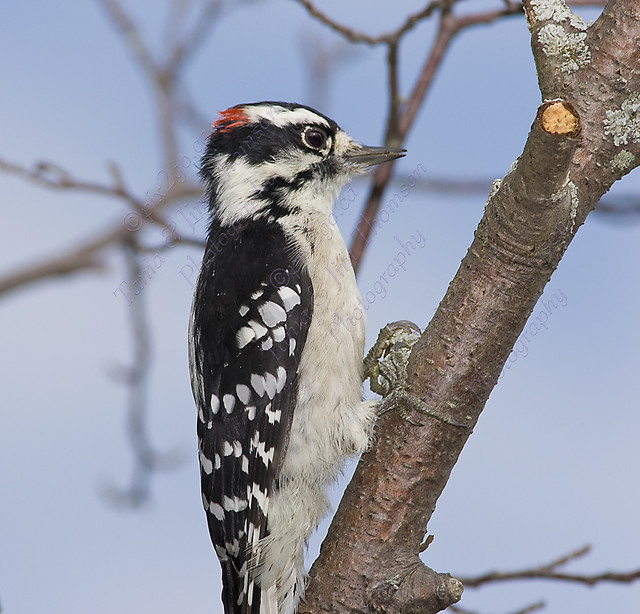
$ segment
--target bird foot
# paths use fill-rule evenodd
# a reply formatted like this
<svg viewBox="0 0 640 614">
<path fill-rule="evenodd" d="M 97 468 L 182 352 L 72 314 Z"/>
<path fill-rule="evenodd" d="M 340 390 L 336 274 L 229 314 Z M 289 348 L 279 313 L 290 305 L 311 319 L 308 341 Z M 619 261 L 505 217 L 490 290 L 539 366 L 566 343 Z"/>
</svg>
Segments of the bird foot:
<svg viewBox="0 0 640 614">
<path fill-rule="evenodd" d="M 380 414 L 399 406 L 401 416 L 410 423 L 420 427 L 424 425 L 416 419 L 420 416 L 427 416 L 444 423 L 459 427 L 467 427 L 468 425 L 457 422 L 433 409 L 422 400 L 407 389 L 406 382 L 408 360 L 413 346 L 421 336 L 421 328 L 409 321 L 403 320 L 388 324 L 380 331 L 377 341 L 371 348 L 364 361 L 364 376 L 370 380 L 370 390 L 385 397 L 378 408 Z"/>
<path fill-rule="evenodd" d="M 404 387 L 408 359 L 412 348 L 416 341 L 420 338 L 421 332 L 420 328 L 415 324 L 405 320 L 387 324 L 380 332 L 377 340 L 368 353 L 364 360 L 364 379 L 370 379 L 370 386 L 372 391 L 385 397 L 395 389 Z"/>
</svg>

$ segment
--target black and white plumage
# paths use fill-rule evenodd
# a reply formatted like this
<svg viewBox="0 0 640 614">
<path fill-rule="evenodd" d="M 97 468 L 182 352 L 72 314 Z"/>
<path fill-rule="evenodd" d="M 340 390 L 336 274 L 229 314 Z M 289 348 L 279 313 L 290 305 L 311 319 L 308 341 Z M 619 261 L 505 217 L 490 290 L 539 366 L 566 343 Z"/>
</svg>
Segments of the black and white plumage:
<svg viewBox="0 0 640 614">
<path fill-rule="evenodd" d="M 225 614 L 283 614 L 293 612 L 304 590 L 303 552 L 308 537 L 330 507 L 324 490 L 336 477 L 345 459 L 368 448 L 375 415 L 374 404 L 361 402 L 361 380 L 364 345 L 364 316 L 355 329 L 335 338 L 335 318 L 353 314 L 361 301 L 342 237 L 330 220 L 333 204 L 345 182 L 368 167 L 403 155 L 400 149 L 362 147 L 345 134 L 334 121 L 305 106 L 277 101 L 234 106 L 221 114 L 210 135 L 201 168 L 211 212 L 207 247 L 194 297 L 190 328 L 190 365 L 193 391 L 198 409 L 198 431 L 202 492 L 211 538 L 222 565 Z"/>
</svg>

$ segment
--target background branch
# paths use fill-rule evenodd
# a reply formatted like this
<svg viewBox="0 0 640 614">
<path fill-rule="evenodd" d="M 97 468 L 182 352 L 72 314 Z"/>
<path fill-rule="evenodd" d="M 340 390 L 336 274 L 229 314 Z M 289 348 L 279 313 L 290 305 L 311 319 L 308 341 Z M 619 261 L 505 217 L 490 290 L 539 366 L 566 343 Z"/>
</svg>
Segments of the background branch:
<svg viewBox="0 0 640 614">
<path fill-rule="evenodd" d="M 556 580 L 572 582 L 592 586 L 603 582 L 630 583 L 640 580 L 640 569 L 627 572 L 604 572 L 596 574 L 574 574 L 558 571 L 558 568 L 586 555 L 591 551 L 591 546 L 588 545 L 541 566 L 507 572 L 493 571 L 479 576 L 467 577 L 460 577 L 461 582 L 467 587 L 478 587 L 489 583 L 516 580 L 535 579 Z"/>
</svg>

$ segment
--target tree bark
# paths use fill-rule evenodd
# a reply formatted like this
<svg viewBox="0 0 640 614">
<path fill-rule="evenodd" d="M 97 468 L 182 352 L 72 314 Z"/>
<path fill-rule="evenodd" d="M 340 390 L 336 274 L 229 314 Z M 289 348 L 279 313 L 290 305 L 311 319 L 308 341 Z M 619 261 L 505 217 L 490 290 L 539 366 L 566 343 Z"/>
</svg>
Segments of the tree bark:
<svg viewBox="0 0 640 614">
<path fill-rule="evenodd" d="M 378 421 L 376 444 L 363 457 L 337 511 L 319 557 L 311 569 L 309 587 L 299 613 L 433 613 L 443 609 L 460 599 L 463 586 L 455 579 L 427 568 L 419 558 L 427 523 L 454 466 L 528 318 L 575 233 L 612 183 L 638 165 L 640 158 L 640 100 L 640 5 L 624 0 L 609 1 L 600 18 L 589 29 L 560 2 L 529 0 L 525 4 L 543 99 L 522 154 L 508 175 L 492 192 L 468 252 L 428 327 L 411 352 L 407 372 L 407 390 L 424 405 L 397 407 L 416 418 L 408 421 L 397 411 L 387 412 Z M 440 414 L 458 427 L 421 413 L 422 408 Z"/>
</svg>

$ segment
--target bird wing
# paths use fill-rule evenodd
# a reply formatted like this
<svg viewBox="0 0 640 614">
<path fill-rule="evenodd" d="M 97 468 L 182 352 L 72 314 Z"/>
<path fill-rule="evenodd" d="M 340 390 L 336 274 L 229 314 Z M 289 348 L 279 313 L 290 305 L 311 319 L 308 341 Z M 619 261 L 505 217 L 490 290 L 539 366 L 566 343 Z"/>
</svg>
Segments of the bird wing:
<svg viewBox="0 0 640 614">
<path fill-rule="evenodd" d="M 194 298 L 190 337 L 190 361 L 193 391 L 198 409 L 198 434 L 202 492 L 211 538 L 223 568 L 223 599 L 226 613 L 259 612 L 260 590 L 254 591 L 252 571 L 258 563 L 255 559 L 257 542 L 266 536 L 269 498 L 285 453 L 297 394 L 297 373 L 313 310 L 313 288 L 307 269 L 297 267 L 295 258 L 286 247 L 285 235 L 277 224 L 254 223 L 243 228 L 219 226 L 210 236 Z"/>
</svg>

